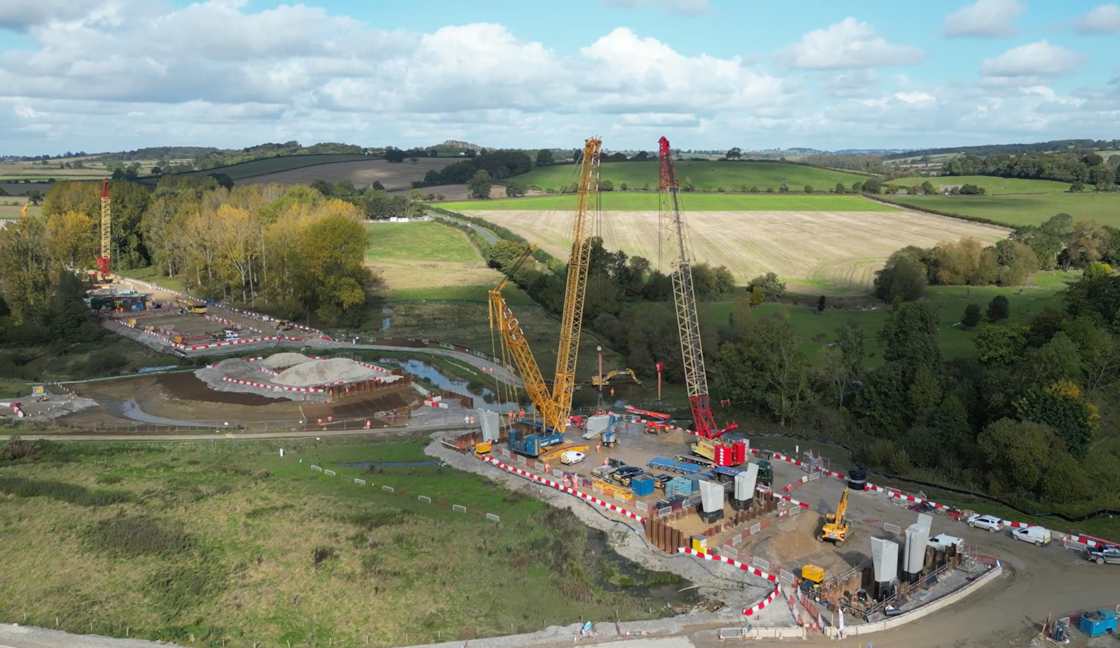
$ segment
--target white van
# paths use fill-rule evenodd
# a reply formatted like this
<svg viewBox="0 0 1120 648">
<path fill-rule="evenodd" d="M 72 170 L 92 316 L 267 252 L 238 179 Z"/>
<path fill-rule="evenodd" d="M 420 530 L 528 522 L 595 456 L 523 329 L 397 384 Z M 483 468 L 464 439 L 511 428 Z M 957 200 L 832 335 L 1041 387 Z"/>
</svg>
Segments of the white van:
<svg viewBox="0 0 1120 648">
<path fill-rule="evenodd" d="M 938 551 L 942 552 L 946 551 L 949 547 L 955 547 L 959 550 L 963 548 L 964 540 L 947 534 L 940 534 L 930 538 L 927 542 L 927 546 L 931 547 Z"/>
<path fill-rule="evenodd" d="M 1011 534 L 1013 537 L 1023 541 L 1032 543 L 1039 547 L 1051 543 L 1051 532 L 1046 528 L 1039 526 L 1032 526 L 1013 529 Z"/>
</svg>

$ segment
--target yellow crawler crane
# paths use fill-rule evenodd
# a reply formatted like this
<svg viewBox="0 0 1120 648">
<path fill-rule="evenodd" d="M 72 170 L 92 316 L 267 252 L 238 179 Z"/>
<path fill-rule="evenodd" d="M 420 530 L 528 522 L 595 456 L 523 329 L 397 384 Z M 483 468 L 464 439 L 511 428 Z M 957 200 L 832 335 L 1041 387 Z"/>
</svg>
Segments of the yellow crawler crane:
<svg viewBox="0 0 1120 648">
<path fill-rule="evenodd" d="M 503 345 L 512 357 L 524 380 L 526 392 L 542 418 L 544 428 L 542 437 L 549 438 L 544 446 L 556 444 L 555 436 L 563 434 L 570 414 L 589 267 L 594 222 L 597 218 L 601 138 L 592 138 L 585 141 L 578 184 L 578 205 L 575 217 L 562 317 L 556 368 L 551 389 L 546 384 L 520 324 L 502 296 L 501 291 L 507 282 L 503 281 L 489 293 L 491 329 L 499 332 Z"/>
</svg>

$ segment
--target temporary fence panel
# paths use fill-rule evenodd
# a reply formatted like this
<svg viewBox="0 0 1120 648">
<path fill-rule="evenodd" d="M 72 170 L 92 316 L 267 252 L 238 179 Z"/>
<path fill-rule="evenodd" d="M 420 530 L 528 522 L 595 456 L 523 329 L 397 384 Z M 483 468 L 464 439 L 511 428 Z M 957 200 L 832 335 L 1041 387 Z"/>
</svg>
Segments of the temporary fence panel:
<svg viewBox="0 0 1120 648">
<path fill-rule="evenodd" d="M 468 512 L 465 506 L 454 504 L 456 505 L 452 505 L 452 510 L 455 512 L 464 513 Z"/>
<path fill-rule="evenodd" d="M 357 478 L 353 479 L 354 483 L 363 486 L 365 486 L 367 482 L 364 480 Z"/>
<path fill-rule="evenodd" d="M 770 562 L 762 558 L 755 556 L 753 560 L 754 566 L 763 571 L 769 571 L 770 567 Z"/>
<path fill-rule="evenodd" d="M 499 516 L 491 513 L 487 513 L 486 516 L 487 519 L 494 522 L 500 522 L 500 520 Z"/>
<path fill-rule="evenodd" d="M 322 468 L 320 466 L 312 465 L 310 470 L 322 472 Z"/>
<path fill-rule="evenodd" d="M 418 500 L 424 503 L 431 504 L 432 501 L 430 497 L 421 495 L 419 497 L 418 495 Z"/>
<path fill-rule="evenodd" d="M 729 557 L 734 559 L 738 557 L 738 551 L 731 544 L 725 544 L 720 547 L 720 551 L 722 555 Z"/>
<path fill-rule="evenodd" d="M 756 534 L 760 532 L 762 527 L 760 523 L 755 523 L 750 529 L 750 534 Z"/>
<path fill-rule="evenodd" d="M 789 512 L 790 517 L 797 515 L 801 512 L 802 508 L 802 507 L 798 506 L 794 506 Z"/>
<path fill-rule="evenodd" d="M 888 523 L 884 523 L 883 528 L 885 532 L 897 535 L 901 533 L 901 527 L 893 524 Z"/>
<path fill-rule="evenodd" d="M 383 485 L 382 487 L 383 491 L 391 493 L 395 493 L 395 489 L 391 486 Z"/>
<path fill-rule="evenodd" d="M 657 516 L 664 516 L 669 515 L 672 511 L 672 507 L 665 507 L 657 509 Z"/>
<path fill-rule="evenodd" d="M 718 637 L 721 642 L 727 639 L 746 639 L 747 628 L 739 628 L 720 628 L 718 631 Z"/>
<path fill-rule="evenodd" d="M 336 476 L 337 473 L 334 471 L 329 469 L 324 471 L 324 474 L 330 476 Z"/>
<path fill-rule="evenodd" d="M 644 513 L 648 511 L 648 505 L 643 502 L 639 501 L 635 503 L 635 507 L 640 511 Z"/>
</svg>

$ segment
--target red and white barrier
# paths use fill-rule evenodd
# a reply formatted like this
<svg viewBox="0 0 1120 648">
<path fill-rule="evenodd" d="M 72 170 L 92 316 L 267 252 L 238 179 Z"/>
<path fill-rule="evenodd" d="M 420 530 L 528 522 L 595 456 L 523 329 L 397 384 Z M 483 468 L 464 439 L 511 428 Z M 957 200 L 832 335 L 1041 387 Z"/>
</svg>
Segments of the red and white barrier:
<svg viewBox="0 0 1120 648">
<path fill-rule="evenodd" d="M 690 547 L 680 547 L 677 552 L 693 555 L 700 559 L 711 560 L 725 563 L 763 578 L 774 583 L 779 582 L 777 577 L 734 559 L 722 556 L 718 556 L 702 551 L 696 550 Z M 763 610 L 781 595 L 780 585 L 776 585 L 774 590 L 760 602 L 743 610 L 744 616 L 751 616 Z"/>
<path fill-rule="evenodd" d="M 595 497 L 548 479 L 543 478 L 516 467 L 510 466 L 491 456 L 482 456 L 482 460 L 514 474 L 525 477 L 533 481 L 556 489 L 625 516 L 644 524 L 645 518 L 616 505 L 599 499 Z"/>
<path fill-rule="evenodd" d="M 792 498 L 784 495 L 779 496 L 784 500 L 805 509 L 809 509 L 809 504 Z"/>
<path fill-rule="evenodd" d="M 435 399 L 426 399 L 422 402 L 426 405 L 435 408 L 448 409 L 448 405 Z"/>
<path fill-rule="evenodd" d="M 223 377 L 223 381 L 236 384 L 275 391 L 283 391 L 305 393 L 325 393 L 324 389 L 312 387 L 293 387 L 270 385 L 235 379 L 227 377 Z"/>
<path fill-rule="evenodd" d="M 255 343 L 271 341 L 277 341 L 287 339 L 285 336 L 269 336 L 265 337 L 251 338 L 224 341 L 198 345 L 190 345 L 189 350 L 200 350 L 204 349 Z"/>
</svg>

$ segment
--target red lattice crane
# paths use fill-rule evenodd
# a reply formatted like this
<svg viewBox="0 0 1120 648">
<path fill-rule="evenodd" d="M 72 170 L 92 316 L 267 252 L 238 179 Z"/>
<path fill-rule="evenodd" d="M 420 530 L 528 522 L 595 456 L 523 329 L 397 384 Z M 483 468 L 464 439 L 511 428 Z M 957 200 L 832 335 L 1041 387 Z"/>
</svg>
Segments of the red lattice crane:
<svg viewBox="0 0 1120 648">
<path fill-rule="evenodd" d="M 659 180 L 661 216 L 672 220 L 667 229 L 668 249 L 673 259 L 671 274 L 684 368 L 691 411 L 696 435 L 704 439 L 715 439 L 738 426 L 734 423 L 724 428 L 718 426 L 711 411 L 690 262 L 690 256 L 679 198 L 679 189 L 672 158 L 669 141 L 664 137 L 660 137 L 659 144 L 660 175 Z"/>
<path fill-rule="evenodd" d="M 108 188 L 109 182 L 106 178 L 103 182 L 101 197 L 101 210 L 100 253 L 97 259 L 99 273 L 103 281 L 108 281 L 110 277 L 111 217 L 111 200 Z"/>
</svg>

